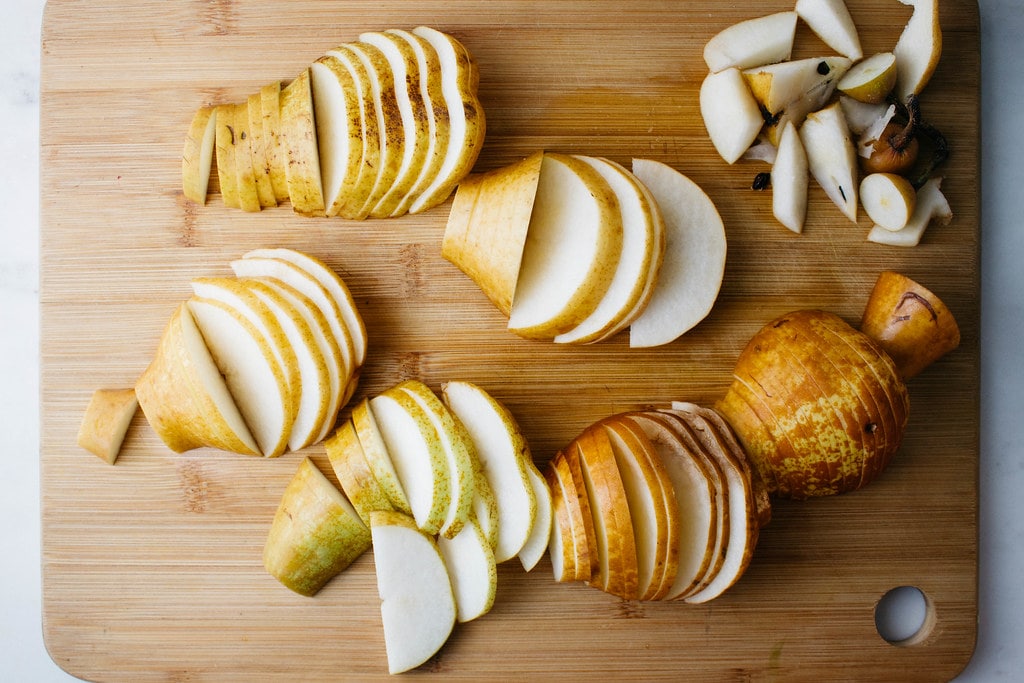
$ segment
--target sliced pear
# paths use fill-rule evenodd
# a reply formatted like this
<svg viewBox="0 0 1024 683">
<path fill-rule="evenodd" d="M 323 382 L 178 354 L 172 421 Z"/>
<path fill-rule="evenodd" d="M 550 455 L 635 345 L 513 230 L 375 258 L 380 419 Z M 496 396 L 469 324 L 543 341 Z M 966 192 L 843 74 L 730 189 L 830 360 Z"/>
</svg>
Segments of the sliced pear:
<svg viewBox="0 0 1024 683">
<path fill-rule="evenodd" d="M 453 630 L 457 613 L 456 601 L 448 571 L 438 546 L 430 536 L 418 530 L 414 521 L 401 513 L 380 511 L 371 515 L 371 531 L 376 579 L 380 598 L 385 646 L 390 674 L 398 674 L 421 665 L 442 647 Z"/>
<path fill-rule="evenodd" d="M 893 231 L 880 226 L 873 227 L 867 236 L 869 241 L 885 245 L 906 247 L 915 246 L 919 243 L 927 227 L 934 222 L 940 225 L 947 225 L 952 219 L 953 215 L 947 199 L 941 191 L 942 177 L 932 177 L 917 192 L 913 213 L 905 226 L 901 230 Z"/>
<path fill-rule="evenodd" d="M 576 581 L 576 563 L 572 529 L 565 492 L 553 463 L 545 471 L 545 484 L 552 493 L 552 517 L 549 537 L 545 543 L 555 581 L 560 582 Z"/>
<path fill-rule="evenodd" d="M 451 381 L 442 386 L 442 393 L 447 405 L 467 431 L 486 478 L 496 498 L 499 522 L 495 559 L 499 564 L 519 554 L 529 538 L 537 517 L 538 504 L 528 472 L 529 447 L 511 413 L 478 385 L 463 381 Z"/>
<path fill-rule="evenodd" d="M 649 286 L 652 269 L 657 274 L 664 256 L 664 222 L 657 204 L 632 173 L 614 162 L 601 158 L 579 155 L 575 156 L 595 169 L 608 183 L 617 197 L 622 219 L 623 233 L 621 254 L 609 287 L 592 313 L 572 329 L 555 337 L 555 343 L 593 343 L 607 338 L 630 324 L 646 305 L 653 291 Z"/>
<path fill-rule="evenodd" d="M 859 192 L 862 205 L 866 213 L 875 225 L 891 231 L 898 231 L 906 226 L 913 212 L 916 201 L 916 192 L 909 180 L 902 176 L 889 173 L 874 173 L 866 176 L 861 180 Z"/>
<path fill-rule="evenodd" d="M 452 483 L 449 461 L 438 432 L 423 409 L 410 395 L 400 391 L 387 391 L 370 399 L 370 407 L 389 455 L 418 527 L 428 534 L 435 535 L 444 527 L 451 507 Z"/>
<path fill-rule="evenodd" d="M 931 78 L 941 56 L 942 48 L 942 34 L 939 16 L 939 0 L 900 0 L 903 4 L 913 6 L 913 13 L 901 33 L 893 50 L 896 62 L 897 78 L 895 93 L 904 102 L 908 96 L 919 94 Z"/>
<path fill-rule="evenodd" d="M 483 107 L 476 94 L 479 77 L 474 60 L 469 52 L 455 37 L 426 26 L 414 28 L 412 32 L 430 43 L 437 53 L 441 69 L 443 99 L 449 127 L 449 137 L 443 161 L 433 180 L 409 206 L 409 213 L 419 213 L 435 206 L 446 200 L 460 180 L 471 171 L 482 148 L 486 132 L 486 120 Z M 435 117 L 440 118 L 438 114 L 438 103 L 434 100 Z"/>
<path fill-rule="evenodd" d="M 288 192 L 285 167 L 285 155 L 281 138 L 280 82 L 274 82 L 260 87 L 260 100 L 264 138 L 264 143 L 268 161 L 270 179 L 276 201 L 280 203 L 288 200 Z"/>
<path fill-rule="evenodd" d="M 181 303 L 169 320 L 152 361 L 136 383 L 135 392 L 146 418 L 163 442 L 172 450 L 178 453 L 205 446 L 250 455 L 258 455 L 260 450 L 209 350 L 187 304 Z"/>
<path fill-rule="evenodd" d="M 646 307 L 630 326 L 630 348 L 658 346 L 673 341 L 704 319 L 716 301 L 724 273 L 727 248 L 726 236 L 722 220 L 713 202 L 696 183 L 665 164 L 651 160 L 635 159 L 632 166 L 633 173 L 650 191 L 660 208 L 665 224 L 666 244 L 664 257 L 655 288 Z"/>
<path fill-rule="evenodd" d="M 787 122 L 782 132 L 776 157 L 771 169 L 772 201 L 773 216 L 788 229 L 796 233 L 801 233 L 805 222 L 807 207 L 807 194 L 809 179 L 808 161 L 798 131 L 792 122 Z"/>
<path fill-rule="evenodd" d="M 191 201 L 201 204 L 205 204 L 216 144 L 216 119 L 214 106 L 199 107 L 192 119 L 182 155 L 182 179 L 184 196 Z"/>
<path fill-rule="evenodd" d="M 265 208 L 277 206 L 277 202 L 270 176 L 270 164 L 266 146 L 266 142 L 263 124 L 261 93 L 254 93 L 247 98 L 248 129 L 253 170 L 257 193 L 261 207 Z"/>
<path fill-rule="evenodd" d="M 537 504 L 537 512 L 527 541 L 520 550 L 518 556 L 525 571 L 530 572 L 541 559 L 548 548 L 548 544 L 552 534 L 553 514 L 552 492 L 547 482 L 535 464 L 531 460 L 528 464 L 527 473 Z"/>
<path fill-rule="evenodd" d="M 437 52 L 431 43 L 424 38 L 404 29 L 390 29 L 386 32 L 397 36 L 406 42 L 414 53 L 419 77 L 419 87 L 427 128 L 426 137 L 427 145 L 424 162 L 412 186 L 396 207 L 392 215 L 397 216 L 407 213 L 413 201 L 425 191 L 439 174 L 444 163 L 451 136 L 451 127 L 448 110 L 445 101 L 441 62 Z"/>
<path fill-rule="evenodd" d="M 388 451 L 368 398 L 364 398 L 355 405 L 351 412 L 351 418 L 366 460 L 374 477 L 384 491 L 394 508 L 405 514 L 412 515 L 410 504 Z"/>
<path fill-rule="evenodd" d="M 615 272 L 622 248 L 622 219 L 616 196 L 602 176 L 587 164 L 567 155 L 545 153 L 508 325 L 511 332 L 527 338 L 550 339 L 576 326 L 591 314 L 607 291 Z"/>
<path fill-rule="evenodd" d="M 266 570 L 288 588 L 302 595 L 313 596 L 329 581 L 347 568 L 371 546 L 371 534 L 349 502 L 307 456 L 301 461 L 298 469 L 286 488 L 274 516 L 264 548 L 263 559 Z"/>
<path fill-rule="evenodd" d="M 326 453 L 343 491 L 364 524 L 369 524 L 370 512 L 394 509 L 384 489 L 374 476 L 359 440 L 352 419 L 347 419 L 324 443 Z"/>
<path fill-rule="evenodd" d="M 448 569 L 455 597 L 457 612 L 456 618 L 459 623 L 471 621 L 489 612 L 494 603 L 497 590 L 497 568 L 492 549 L 477 520 L 473 517 L 454 537 L 438 536 L 437 543 Z"/>
<path fill-rule="evenodd" d="M 471 518 L 477 471 L 473 463 L 476 453 L 472 437 L 465 427 L 427 385 L 418 380 L 407 380 L 396 386 L 395 390 L 404 391 L 418 403 L 430 421 L 439 438 L 447 459 L 450 491 L 449 509 L 439 534 L 449 538 L 455 536 Z"/>
<path fill-rule="evenodd" d="M 890 52 L 881 52 L 873 55 L 853 65 L 839 81 L 836 87 L 839 91 L 859 101 L 871 104 L 883 103 L 896 84 L 897 72 L 895 55 Z"/>
<path fill-rule="evenodd" d="M 134 388 L 126 389 L 98 389 L 92 395 L 83 417 L 77 437 L 77 444 L 111 465 L 115 463 L 131 422 L 139 407 L 138 401 Z"/>
<path fill-rule="evenodd" d="M 727 27 L 711 38 L 705 45 L 703 52 L 704 59 L 711 72 L 719 72 L 732 67 L 745 68 L 789 59 L 792 52 L 798 15 L 793 11 L 785 11 L 742 21 Z"/>
<path fill-rule="evenodd" d="M 326 210 L 321 179 L 315 114 L 313 105 L 310 72 L 307 68 L 281 91 L 281 107 L 280 111 L 282 148 L 285 154 L 285 167 L 289 198 L 294 212 L 308 216 L 324 216 Z"/>
<path fill-rule="evenodd" d="M 574 442 L 552 459 L 551 465 L 557 476 L 564 495 L 572 540 L 572 579 L 589 582 L 594 581 L 602 571 L 594 515 L 580 461 L 578 445 Z"/>
<path fill-rule="evenodd" d="M 800 138 L 807 156 L 809 171 L 827 195 L 850 221 L 857 223 L 858 199 L 858 182 L 859 174 L 855 147 L 840 104 L 836 102 L 821 110 L 809 114 L 800 129 Z"/>
<path fill-rule="evenodd" d="M 234 104 L 216 105 L 214 114 L 215 122 L 215 149 L 216 167 L 221 197 L 225 206 L 232 208 L 240 207 L 238 189 L 237 172 L 235 159 Z"/>
<path fill-rule="evenodd" d="M 345 203 L 350 201 L 362 170 L 363 152 L 363 132 L 361 106 L 352 74 L 339 60 L 327 54 L 314 62 L 310 68 L 310 74 L 316 126 L 320 167 L 326 212 L 327 216 L 337 216 Z"/>
<path fill-rule="evenodd" d="M 248 105 L 244 102 L 232 106 L 233 116 L 234 156 L 236 170 L 235 174 L 240 208 L 248 212 L 257 212 L 262 209 L 257 188 L 255 172 L 252 161 L 251 138 L 249 130 Z"/>
<path fill-rule="evenodd" d="M 830 47 L 842 55 L 854 61 L 861 59 L 863 54 L 857 28 L 844 0 L 797 0 L 795 10 L 798 16 Z"/>
<path fill-rule="evenodd" d="M 188 304 L 210 352 L 244 418 L 263 454 L 268 457 L 275 457 L 285 452 L 295 414 L 295 405 L 286 374 L 265 337 L 245 316 L 222 301 L 192 297 Z"/>
<path fill-rule="evenodd" d="M 729 165 L 738 160 L 757 137 L 764 124 L 764 117 L 740 70 L 735 67 L 731 67 L 709 74 L 702 82 L 699 94 L 700 109 L 703 121 L 712 143 L 718 153 Z"/>
<path fill-rule="evenodd" d="M 427 152 L 431 141 L 426 107 L 420 87 L 421 79 L 417 57 L 411 45 L 399 36 L 392 33 L 380 32 L 366 32 L 359 35 L 359 40 L 377 47 L 389 62 L 394 81 L 395 103 L 400 114 L 402 136 L 404 140 L 401 162 L 391 186 L 370 211 L 370 216 L 382 218 L 396 215 L 396 211 L 406 198 L 418 179 L 420 171 L 428 160 Z"/>
<path fill-rule="evenodd" d="M 490 545 L 493 553 L 498 543 L 498 530 L 500 526 L 500 522 L 496 495 L 488 481 L 479 458 L 473 458 L 475 474 L 474 495 L 472 507 L 473 513 Z"/>
<path fill-rule="evenodd" d="M 455 265 L 473 280 L 503 314 L 510 315 L 545 153 L 538 151 L 518 162 L 486 173 L 472 175 L 460 182 L 452 204 L 442 241 L 442 256 Z"/>
</svg>

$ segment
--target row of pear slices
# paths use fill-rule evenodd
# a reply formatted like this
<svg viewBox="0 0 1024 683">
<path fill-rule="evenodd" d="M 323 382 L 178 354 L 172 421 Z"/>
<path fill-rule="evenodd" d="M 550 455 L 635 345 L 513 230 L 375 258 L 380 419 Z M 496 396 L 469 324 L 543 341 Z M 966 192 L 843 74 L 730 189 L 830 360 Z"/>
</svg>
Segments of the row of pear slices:
<svg viewBox="0 0 1024 683">
<path fill-rule="evenodd" d="M 554 524 L 549 551 L 556 581 L 580 581 L 627 600 L 678 600 L 702 604 L 720 595 L 740 578 L 750 562 L 762 526 L 770 520 L 768 494 L 725 420 L 714 410 L 687 403 L 675 403 L 671 409 L 620 413 L 592 424 L 552 459 L 546 473 L 552 492 Z"/>
<path fill-rule="evenodd" d="M 545 554 L 551 529 L 551 498 L 545 480 L 531 458 L 529 447 L 510 411 L 482 388 L 464 380 L 445 383 L 440 396 L 419 380 L 408 380 L 356 404 L 324 446 L 344 496 L 324 478 L 309 474 L 285 492 L 264 549 L 264 565 L 271 574 L 294 591 L 311 596 L 373 544 L 389 668 L 393 674 L 419 665 L 443 646 L 455 624 L 476 619 L 491 610 L 497 591 L 497 564 L 516 558 L 529 572 Z M 307 493 L 311 485 L 324 491 L 319 496 Z"/>
<path fill-rule="evenodd" d="M 442 255 L 469 276 L 508 318 L 508 330 L 522 337 L 585 345 L 605 340 L 628 328 L 632 347 L 651 347 L 671 342 L 702 320 L 714 305 L 722 280 L 726 255 L 726 238 L 723 223 L 712 201 L 694 182 L 662 162 L 634 159 L 631 172 L 610 159 L 540 151 L 504 168 L 468 177 L 458 187 L 442 242 Z"/>
<path fill-rule="evenodd" d="M 136 397 L 150 424 L 168 447 L 177 452 L 208 446 L 245 454 L 277 457 L 288 450 L 297 451 L 325 438 L 334 426 L 340 409 L 348 402 L 357 385 L 367 350 L 366 328 L 344 281 L 328 265 L 308 254 L 284 247 L 252 250 L 230 264 L 236 278 L 198 278 L 192 282 L 193 295 L 179 306 L 163 334 L 155 357 L 135 385 Z"/>
<path fill-rule="evenodd" d="M 289 200 L 295 213 L 314 216 L 338 216 L 351 219 L 381 218 L 421 212 L 443 203 L 477 160 L 486 130 L 484 111 L 476 95 L 479 75 L 473 56 L 457 38 L 432 28 L 422 26 L 410 30 L 394 29 L 362 33 L 357 40 L 328 51 L 283 87 L 280 82 L 268 84 L 242 102 L 200 107 L 194 115 L 184 148 L 182 170 L 184 195 L 192 201 L 205 204 L 211 172 L 215 169 L 224 205 L 254 212 Z"/>
</svg>

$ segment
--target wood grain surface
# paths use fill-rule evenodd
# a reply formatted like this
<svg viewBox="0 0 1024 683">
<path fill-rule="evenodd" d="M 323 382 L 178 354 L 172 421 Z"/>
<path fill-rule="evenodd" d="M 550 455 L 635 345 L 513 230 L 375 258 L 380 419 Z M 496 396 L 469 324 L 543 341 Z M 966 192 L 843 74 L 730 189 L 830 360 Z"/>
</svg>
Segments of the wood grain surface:
<svg viewBox="0 0 1024 683">
<path fill-rule="evenodd" d="M 262 570 L 261 549 L 279 497 L 303 453 L 266 461 L 205 450 L 173 455 L 138 415 L 114 468 L 74 446 L 80 417 L 94 388 L 130 386 L 148 363 L 165 322 L 196 276 L 228 275 L 228 261 L 257 246 L 289 246 L 321 256 L 345 277 L 365 317 L 371 347 L 357 399 L 414 376 L 437 388 L 446 379 L 471 379 L 488 389 L 515 412 L 541 464 L 595 418 L 678 399 L 710 404 L 725 392 L 734 358 L 752 333 L 777 314 L 808 307 L 829 309 L 856 324 L 879 271 L 900 270 L 939 293 L 961 323 L 963 345 L 910 383 L 911 417 L 904 446 L 883 478 L 856 494 L 804 503 L 778 502 L 747 575 L 723 597 L 704 606 L 625 602 L 589 588 L 553 582 L 547 558 L 529 575 L 513 562 L 500 567 L 496 607 L 482 620 L 459 626 L 438 657 L 411 674 L 457 679 L 618 679 L 720 681 L 946 680 L 954 676 L 971 657 L 976 632 L 979 423 L 979 30 L 977 5 L 967 0 L 940 0 L 945 52 L 923 100 L 924 115 L 946 133 L 952 147 L 943 186 L 956 215 L 951 225 L 931 228 L 917 249 L 888 248 L 866 243 L 867 219 L 854 226 L 814 186 L 805 234 L 794 236 L 771 219 L 770 194 L 749 189 L 760 162 L 722 163 L 705 135 L 697 104 L 704 41 L 734 21 L 792 7 L 789 2 L 482 2 L 478 1 L 50 0 L 43 22 L 41 110 L 41 456 L 44 634 L 56 663 L 82 679 L 119 681 L 367 680 L 387 677 L 371 553 L 311 599 L 292 594 Z M 237 101 L 268 81 L 290 79 L 323 52 L 368 30 L 423 24 L 455 33 L 478 58 L 489 132 L 477 170 L 502 166 L 541 148 L 606 156 L 623 163 L 642 156 L 669 163 L 702 185 L 719 206 L 729 235 L 728 265 L 718 305 L 699 327 L 670 346 L 630 351 L 626 334 L 594 347 L 568 348 L 514 338 L 481 292 L 439 254 L 449 203 L 418 217 L 362 222 L 297 217 L 287 206 L 252 215 L 225 208 L 216 196 L 202 208 L 185 202 L 180 191 L 180 153 L 191 115 L 203 103 Z M 875 631 L 874 607 L 889 589 L 915 585 L 927 595 L 935 621 L 916 645 L 890 645 Z M 910 9 L 895 0 L 850 0 L 866 54 L 891 49 Z M 827 52 L 803 25 L 797 34 L 797 57 Z M 329 473 L 321 445 L 307 451 Z"/>
</svg>

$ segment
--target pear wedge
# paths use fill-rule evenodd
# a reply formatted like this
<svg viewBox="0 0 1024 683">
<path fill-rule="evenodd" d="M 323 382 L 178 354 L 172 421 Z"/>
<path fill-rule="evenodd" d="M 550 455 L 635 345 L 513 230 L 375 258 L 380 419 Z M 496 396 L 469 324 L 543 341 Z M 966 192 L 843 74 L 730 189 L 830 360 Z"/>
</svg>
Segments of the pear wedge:
<svg viewBox="0 0 1024 683">
<path fill-rule="evenodd" d="M 859 176 L 856 150 L 840 104 L 836 102 L 823 109 L 809 114 L 800 129 L 800 138 L 807 156 L 809 171 L 826 194 L 850 221 L 857 223 Z"/>
<path fill-rule="evenodd" d="M 862 58 L 863 53 L 856 25 L 844 0 L 797 0 L 794 8 L 798 16 L 830 47 L 851 60 L 856 61 Z"/>
<path fill-rule="evenodd" d="M 705 45 L 703 52 L 704 60 L 712 73 L 719 72 L 731 67 L 744 68 L 790 59 L 793 47 L 798 16 L 795 11 L 785 11 L 742 21 L 727 27 L 711 38 Z"/>
<path fill-rule="evenodd" d="M 745 70 L 744 76 L 755 99 L 759 104 L 766 122 L 765 135 L 769 142 L 777 145 L 781 134 L 781 128 L 790 121 L 799 126 L 810 112 L 819 110 L 829 102 L 839 82 L 849 69 L 853 61 L 847 58 L 836 56 L 824 56 L 772 64 Z"/>
<path fill-rule="evenodd" d="M 134 415 L 138 412 L 139 404 L 134 388 L 126 389 L 99 389 L 94 392 L 87 406 L 77 437 L 77 445 L 95 454 L 108 464 L 113 465 L 118 456 L 123 442 Z"/>
<path fill-rule="evenodd" d="M 300 462 L 298 469 L 286 488 L 273 519 L 263 552 L 264 565 L 268 572 L 288 588 L 303 596 L 313 596 L 329 581 L 347 568 L 371 546 L 371 534 L 349 502 L 316 466 L 308 456 Z"/>
<path fill-rule="evenodd" d="M 764 125 L 764 117 L 741 71 L 734 66 L 707 75 L 701 84 L 699 92 L 699 103 L 702 119 L 714 148 L 727 163 L 732 164 L 738 160 L 756 139 Z"/>
<path fill-rule="evenodd" d="M 310 72 L 307 68 L 282 90 L 280 114 L 282 147 L 285 155 L 285 169 L 289 198 L 294 212 L 308 216 L 324 216 L 326 211 L 324 200 L 317 142 L 317 133 L 312 96 Z"/>
<path fill-rule="evenodd" d="M 941 57 L 943 40 L 939 16 L 939 0 L 900 0 L 903 4 L 913 6 L 913 12 L 911 17 L 901 33 L 893 50 L 896 60 L 897 79 L 895 93 L 904 102 L 908 96 L 918 94 L 922 91 L 930 79 Z"/>
<path fill-rule="evenodd" d="M 196 203 L 205 205 L 216 144 L 216 108 L 212 106 L 204 106 L 197 110 L 191 123 L 182 154 L 182 180 L 184 197 Z"/>
<path fill-rule="evenodd" d="M 797 129 L 790 120 L 782 130 L 776 158 L 771 168 L 772 202 L 773 216 L 783 225 L 794 233 L 801 233 L 806 219 L 809 172 L 807 157 Z"/>
</svg>

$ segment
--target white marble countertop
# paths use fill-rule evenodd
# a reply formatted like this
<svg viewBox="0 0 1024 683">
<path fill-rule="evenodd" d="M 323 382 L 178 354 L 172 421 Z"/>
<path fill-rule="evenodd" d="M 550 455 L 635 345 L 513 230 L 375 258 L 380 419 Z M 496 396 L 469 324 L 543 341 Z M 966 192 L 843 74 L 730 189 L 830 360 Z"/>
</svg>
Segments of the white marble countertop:
<svg viewBox="0 0 1024 683">
<path fill-rule="evenodd" d="M 958 681 L 1018 681 L 1024 666 L 1024 583 L 1020 578 L 1024 549 L 1024 425 L 1021 415 L 1024 381 L 1024 363 L 1019 361 L 1020 340 L 1024 337 L 1024 234 L 1019 196 L 1024 185 L 1024 156 L 1018 144 L 1024 119 L 1024 80 L 1018 71 L 1024 60 L 1024 4 L 1019 0 L 980 0 L 982 35 L 982 192 L 982 386 L 978 641 L 974 657 Z M 42 642 L 41 621 L 39 492 L 39 317 L 38 310 L 39 238 L 38 192 L 39 40 L 44 0 L 18 0 L 5 5 L 5 17 L 0 26 L 0 172 L 10 220 L 2 227 L 5 245 L 0 252 L 0 461 L 0 555 L 4 572 L 0 593 L 0 681 L 74 681 L 51 661 Z"/>
</svg>

